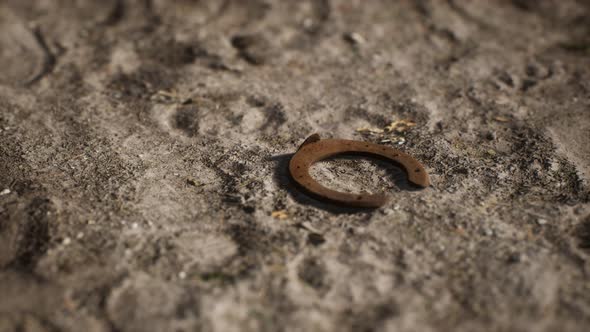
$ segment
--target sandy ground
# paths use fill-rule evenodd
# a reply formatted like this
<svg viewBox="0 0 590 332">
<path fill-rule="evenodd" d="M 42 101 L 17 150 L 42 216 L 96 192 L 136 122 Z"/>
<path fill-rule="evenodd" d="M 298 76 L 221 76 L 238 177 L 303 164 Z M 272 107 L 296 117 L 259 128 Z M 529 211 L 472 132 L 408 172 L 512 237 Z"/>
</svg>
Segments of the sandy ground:
<svg viewBox="0 0 590 332">
<path fill-rule="evenodd" d="M 590 9 L 589 1 L 386 1 L 334 0 L 266 1 L 113 0 L 107 1 L 42 0 L 36 1 L 2 0 L 0 12 L 0 331 L 586 331 L 590 323 Z M 326 186 L 345 191 L 389 191 L 393 199 L 383 208 L 367 212 L 338 207 L 309 198 L 291 185 L 286 168 L 289 158 L 306 137 L 317 132 L 323 136 L 371 141 L 397 147 L 424 162 L 433 182 L 426 190 L 409 190 L 405 176 L 398 168 L 368 159 L 336 158 L 314 166 L 313 175 Z M 416 124 L 381 133 L 376 132 L 401 119 Z"/>
</svg>

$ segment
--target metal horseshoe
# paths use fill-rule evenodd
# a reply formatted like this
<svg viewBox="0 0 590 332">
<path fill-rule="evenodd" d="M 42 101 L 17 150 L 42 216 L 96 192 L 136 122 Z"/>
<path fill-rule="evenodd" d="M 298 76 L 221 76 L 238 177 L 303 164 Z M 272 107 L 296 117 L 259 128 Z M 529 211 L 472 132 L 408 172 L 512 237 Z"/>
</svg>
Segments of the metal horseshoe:
<svg viewBox="0 0 590 332">
<path fill-rule="evenodd" d="M 311 177 L 308 170 L 313 163 L 336 155 L 353 153 L 368 155 L 387 160 L 400 165 L 405 169 L 409 182 L 419 187 L 427 188 L 430 184 L 429 177 L 422 164 L 411 156 L 393 148 L 381 145 L 366 142 L 338 139 L 320 139 L 319 134 L 313 134 L 305 140 L 291 159 L 289 165 L 289 170 L 294 181 L 310 193 L 321 198 L 344 205 L 358 207 L 376 208 L 385 204 L 388 200 L 388 195 L 383 193 L 377 194 L 353 194 L 340 192 L 326 188 Z"/>
</svg>

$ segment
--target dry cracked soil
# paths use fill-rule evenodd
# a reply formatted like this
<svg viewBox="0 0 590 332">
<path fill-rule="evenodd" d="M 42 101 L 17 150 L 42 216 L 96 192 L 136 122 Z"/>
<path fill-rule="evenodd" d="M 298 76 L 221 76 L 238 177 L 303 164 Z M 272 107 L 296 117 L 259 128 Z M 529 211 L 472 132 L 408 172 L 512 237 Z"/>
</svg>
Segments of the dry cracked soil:
<svg viewBox="0 0 590 332">
<path fill-rule="evenodd" d="M 590 3 L 585 0 L 542 1 L 242 0 L 41 0 L 37 1 L 1 0 L 0 15 L 0 331 L 588 331 L 590 319 Z M 397 166 L 359 157 L 332 158 L 313 166 L 312 175 L 325 186 L 343 191 L 391 192 L 392 200 L 379 210 L 359 210 L 336 206 L 307 196 L 292 185 L 286 168 L 290 157 L 305 138 L 312 134 L 385 144 L 409 153 L 424 163 L 433 183 L 429 188 L 415 191 Z"/>
</svg>

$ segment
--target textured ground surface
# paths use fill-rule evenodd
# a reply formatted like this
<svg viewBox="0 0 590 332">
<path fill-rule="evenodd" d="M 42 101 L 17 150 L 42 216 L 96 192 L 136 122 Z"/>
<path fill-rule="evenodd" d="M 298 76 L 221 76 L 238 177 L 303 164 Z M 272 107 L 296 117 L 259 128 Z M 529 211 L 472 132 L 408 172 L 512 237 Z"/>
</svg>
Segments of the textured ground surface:
<svg viewBox="0 0 590 332">
<path fill-rule="evenodd" d="M 584 331 L 590 323 L 590 4 L 586 1 L 363 1 L 359 0 L 243 1 L 136 0 L 106 1 L 41 0 L 35 1 L 2 0 L 0 8 L 0 331 L 463 331 Z M 340 158 L 316 165 L 312 174 L 326 185 L 341 190 L 391 191 L 394 199 L 384 208 L 374 211 L 347 210 L 318 202 L 292 188 L 285 169 L 290 155 L 314 131 L 326 137 L 349 138 L 393 145 L 424 161 L 433 183 L 423 191 L 411 191 L 400 169 L 363 159 Z M 358 128 L 384 128 L 397 119 L 412 121 L 417 125 L 383 133 L 358 132 Z"/>
</svg>

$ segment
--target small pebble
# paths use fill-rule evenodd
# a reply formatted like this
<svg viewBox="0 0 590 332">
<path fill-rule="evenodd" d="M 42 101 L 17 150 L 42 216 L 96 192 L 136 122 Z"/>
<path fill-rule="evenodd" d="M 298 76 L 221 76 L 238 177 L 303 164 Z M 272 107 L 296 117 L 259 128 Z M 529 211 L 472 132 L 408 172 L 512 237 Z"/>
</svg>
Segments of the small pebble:
<svg viewBox="0 0 590 332">
<path fill-rule="evenodd" d="M 6 195 L 11 193 L 10 189 L 7 188 L 5 189 L 0 192 L 0 196 Z"/>
<path fill-rule="evenodd" d="M 186 181 L 188 185 L 194 186 L 198 186 L 198 182 L 194 179 L 192 178 L 188 178 Z"/>
<path fill-rule="evenodd" d="M 388 208 L 383 210 L 382 209 L 382 213 L 385 215 L 391 215 L 393 212 L 393 210 Z"/>
<path fill-rule="evenodd" d="M 353 45 L 360 45 L 365 43 L 365 39 L 359 34 L 355 32 L 351 32 L 353 33 L 348 33 L 344 35 L 344 39 L 348 42 Z"/>
<path fill-rule="evenodd" d="M 306 18 L 303 22 L 303 27 L 306 29 L 311 29 L 313 27 L 314 23 L 312 19 L 308 18 Z"/>
<path fill-rule="evenodd" d="M 321 232 L 312 226 L 311 223 L 307 222 L 303 222 L 301 225 L 305 228 L 312 232 L 317 233 L 321 233 Z"/>
<path fill-rule="evenodd" d="M 69 237 L 65 237 L 67 238 L 64 238 L 62 243 L 64 243 L 62 244 L 66 246 L 69 245 L 71 243 L 71 239 Z"/>
<path fill-rule="evenodd" d="M 80 232 L 79 232 L 76 237 L 78 239 L 82 239 L 84 237 L 84 233 Z"/>
<path fill-rule="evenodd" d="M 537 219 L 537 223 L 540 225 L 544 225 L 547 224 L 548 221 L 545 219 L 539 218 L 541 219 Z"/>
<path fill-rule="evenodd" d="M 186 276 L 186 272 L 182 271 L 178 274 L 178 277 L 181 279 L 185 279 L 187 275 Z"/>
</svg>

